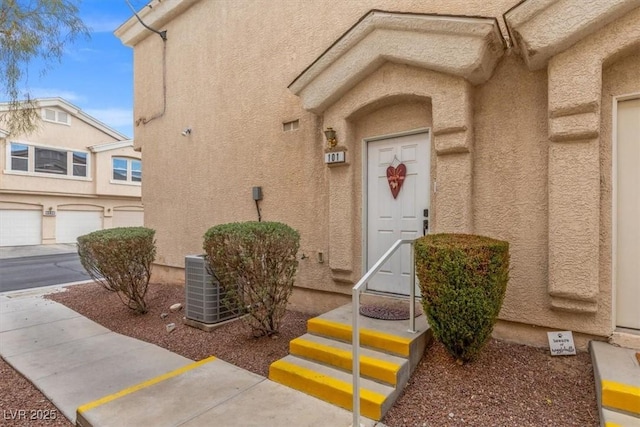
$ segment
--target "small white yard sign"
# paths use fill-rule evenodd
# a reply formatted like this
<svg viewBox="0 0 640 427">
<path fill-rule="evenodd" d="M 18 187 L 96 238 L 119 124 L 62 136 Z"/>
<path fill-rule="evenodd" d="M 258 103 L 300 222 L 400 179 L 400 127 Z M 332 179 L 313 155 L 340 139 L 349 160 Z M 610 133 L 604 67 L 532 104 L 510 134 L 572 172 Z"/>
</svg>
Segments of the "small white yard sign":
<svg viewBox="0 0 640 427">
<path fill-rule="evenodd" d="M 559 331 L 555 332 L 547 332 L 548 337 L 549 345 L 552 356 L 571 355 L 576 355 L 576 351 L 573 336 L 571 331 Z"/>
</svg>

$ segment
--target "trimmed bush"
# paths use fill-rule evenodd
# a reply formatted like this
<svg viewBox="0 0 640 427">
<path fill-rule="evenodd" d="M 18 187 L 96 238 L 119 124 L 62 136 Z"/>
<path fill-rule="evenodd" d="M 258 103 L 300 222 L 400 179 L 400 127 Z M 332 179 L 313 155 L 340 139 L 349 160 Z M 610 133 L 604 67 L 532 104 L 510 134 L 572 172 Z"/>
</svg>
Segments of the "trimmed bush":
<svg viewBox="0 0 640 427">
<path fill-rule="evenodd" d="M 420 282 L 423 306 L 435 338 L 445 346 L 449 352 L 460 364 L 474 360 L 489 338 L 502 305 L 508 280 L 509 260 L 509 243 L 477 235 L 452 234 L 433 234 L 415 240 L 416 272 Z"/>
<path fill-rule="evenodd" d="M 243 306 L 246 311 L 245 321 L 252 329 L 254 336 L 269 336 L 277 333 L 286 310 L 287 303 L 293 289 L 294 278 L 298 265 L 296 256 L 299 246 L 299 233 L 288 226 L 277 222 L 245 222 L 224 224 L 212 227 L 205 233 L 203 246 L 211 272 L 218 280 L 225 293 L 225 303 L 231 311 Z"/>
<path fill-rule="evenodd" d="M 151 274 L 151 266 L 156 254 L 156 248 L 154 239 L 155 231 L 144 227 L 122 227 L 97 231 L 78 237 L 78 252 L 81 263 L 92 279 L 108 290 L 117 293 L 123 303 L 129 308 L 141 314 L 146 313 L 148 309 L 145 299 Z"/>
</svg>

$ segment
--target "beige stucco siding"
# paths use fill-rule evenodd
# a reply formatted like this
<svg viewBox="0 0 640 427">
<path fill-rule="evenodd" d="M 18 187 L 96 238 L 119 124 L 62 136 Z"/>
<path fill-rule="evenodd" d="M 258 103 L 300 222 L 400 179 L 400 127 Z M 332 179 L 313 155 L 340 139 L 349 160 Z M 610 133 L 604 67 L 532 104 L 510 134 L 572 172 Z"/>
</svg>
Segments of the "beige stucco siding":
<svg viewBox="0 0 640 427">
<path fill-rule="evenodd" d="M 264 218 L 284 221 L 303 231 L 302 249 L 308 251 L 327 250 L 326 198 L 327 170 L 321 162 L 322 154 L 319 127 L 309 113 L 301 111 L 296 98 L 285 88 L 293 78 L 360 15 L 366 11 L 369 5 L 341 2 L 334 10 L 331 19 L 335 26 L 318 28 L 331 7 L 317 7 L 313 12 L 299 9 L 314 8 L 313 4 L 284 2 L 279 8 L 266 9 L 283 17 L 296 15 L 289 32 L 267 23 L 288 20 L 277 16 L 265 16 L 264 9 L 255 3 L 236 8 L 222 3 L 202 2 L 168 25 L 167 64 L 182 64 L 168 67 L 167 97 L 170 101 L 165 116 L 159 124 L 136 128 L 136 140 L 155 145 L 144 148 L 146 164 L 152 166 L 145 169 L 145 194 L 152 193 L 153 197 L 146 197 L 148 225 L 158 227 L 161 262 L 181 267 L 184 254 L 200 251 L 201 237 L 207 226 L 221 222 L 257 219 L 250 193 L 251 185 L 262 185 L 266 199 L 261 203 Z M 158 57 L 161 43 L 157 37 L 149 37 L 135 50 L 136 75 L 146 75 L 140 86 L 136 85 L 136 116 L 149 116 L 160 107 L 159 90 L 150 90 L 153 84 L 159 87 L 158 67 L 149 67 L 150 59 Z M 302 262 L 300 282 L 326 281 L 326 277 L 306 271 L 318 268 Z M 300 129 L 291 135 L 283 134 L 280 121 L 301 118 Z M 202 49 L 203 41 L 190 43 L 189 36 L 206 33 L 208 49 Z M 186 126 L 193 126 L 193 134 L 187 138 L 181 137 L 179 131 Z M 259 32 L 264 43 L 257 43 L 243 34 Z M 172 181 L 161 179 L 166 168 L 172 168 Z M 192 176 L 202 168 L 212 172 L 204 176 Z M 187 206 L 170 203 L 178 196 Z M 162 182 L 163 192 L 157 192 L 154 182 Z M 302 190 L 309 182 L 314 184 L 311 191 Z M 171 43 L 171 33 L 182 39 Z M 163 123 L 175 123 L 174 128 L 166 128 Z M 295 203 L 288 195 L 296 193 Z M 174 221 L 181 217 L 179 227 Z M 182 73 L 189 69 L 188 78 Z"/>
<path fill-rule="evenodd" d="M 202 236 L 210 225 L 258 219 L 251 187 L 261 186 L 265 198 L 259 203 L 262 220 L 285 222 L 301 232 L 301 257 L 296 286 L 299 291 L 293 301 L 311 312 L 328 307 L 333 294 L 346 295 L 363 270 L 363 179 L 364 139 L 419 129 L 430 130 L 431 182 L 423 190 L 431 193 L 431 231 L 470 232 L 507 240 L 511 248 L 511 277 L 500 319 L 603 336 L 612 333 L 611 278 L 611 137 L 612 97 L 640 91 L 640 42 L 625 35 L 625 49 L 615 47 L 618 19 L 627 27 L 640 17 L 640 9 L 569 35 L 546 8 L 538 15 L 525 8 L 512 19 L 523 44 L 512 49 L 487 42 L 485 51 L 498 50 L 492 58 L 477 61 L 486 81 L 476 81 L 478 72 L 442 73 L 455 60 L 447 57 L 439 71 L 423 66 L 407 54 L 369 64 L 358 47 L 345 51 L 335 42 L 371 9 L 466 16 L 451 24 L 450 34 L 435 33 L 451 46 L 452 58 L 458 50 L 456 24 L 477 32 L 490 25 L 467 17 L 497 17 L 503 36 L 508 36 L 501 16 L 514 5 L 514 1 L 201 1 L 164 24 L 166 43 L 153 33 L 134 46 L 136 145 L 144 154 L 145 225 L 157 230 L 158 249 L 156 278 L 180 278 L 185 255 L 202 252 Z M 347 150 L 347 165 L 328 167 L 322 162 L 326 144 L 321 130 L 329 126 L 336 128 L 339 145 Z M 545 27 L 545 51 L 531 60 L 524 38 L 536 36 Z M 303 73 L 326 50 L 337 58 L 324 69 Z M 294 92 L 288 86 L 301 74 L 314 81 Z M 298 120 L 298 129 L 284 132 L 282 123 Z M 602 95 L 593 91 L 602 71 Z M 163 91 L 163 61 L 166 65 L 166 103 Z M 180 135 L 188 127 L 192 134 Z"/>
<path fill-rule="evenodd" d="M 109 228 L 113 226 L 113 216 L 116 209 L 126 206 L 142 210 L 140 183 L 117 184 L 113 182 L 112 157 L 118 157 L 141 160 L 141 153 L 134 151 L 131 141 L 87 115 L 60 98 L 44 98 L 35 101 L 46 108 L 67 114 L 67 124 L 53 123 L 43 120 L 39 121 L 37 130 L 27 135 L 8 135 L 0 140 L 0 210 L 6 211 L 6 217 L 19 218 L 19 212 L 26 209 L 40 211 L 40 217 L 30 216 L 34 220 L 26 228 L 41 230 L 41 240 L 37 241 L 20 241 L 20 224 L 11 222 L 4 230 L 9 236 L 6 240 L 17 245 L 40 243 L 44 244 L 55 243 L 62 237 L 66 242 L 74 239 L 80 228 Z M 37 171 L 37 149 L 57 150 L 66 152 L 67 175 Z M 13 170 L 10 157 L 10 147 L 13 142 L 28 145 L 27 171 Z M 72 153 L 77 151 L 86 154 L 86 177 L 73 176 L 74 167 Z M 66 211 L 82 211 L 78 213 L 65 214 Z M 125 218 L 118 223 L 126 223 Z"/>
<path fill-rule="evenodd" d="M 15 174 L 7 173 L 2 176 L 2 189 L 9 191 L 32 192 L 49 192 L 61 194 L 69 194 L 90 195 L 95 193 L 95 181 L 93 177 L 81 178 L 55 177 L 50 178 L 42 175 L 34 176 L 23 174 Z"/>
<path fill-rule="evenodd" d="M 0 188 L 3 192 L 46 193 L 66 195 L 73 195 L 81 197 L 95 197 L 99 195 L 107 195 L 121 197 L 141 197 L 141 185 L 137 183 L 127 183 L 123 184 L 113 180 L 113 166 L 112 161 L 113 157 L 141 160 L 141 155 L 130 147 L 94 153 L 88 150 L 88 146 L 78 147 L 55 145 L 39 145 L 43 143 L 31 140 L 9 138 L 5 141 L 0 142 L 0 160 L 2 164 L 3 173 L 0 179 Z M 8 146 L 13 142 L 22 143 L 55 150 L 78 150 L 87 154 L 88 177 L 73 177 L 42 173 L 28 173 L 11 171 L 7 166 L 6 154 Z"/>
<path fill-rule="evenodd" d="M 548 209 L 547 186 L 547 153 L 549 148 L 546 120 L 546 74 L 545 70 L 532 73 L 526 69 L 521 59 L 511 56 L 503 60 L 490 81 L 475 91 L 475 129 L 474 232 L 509 241 L 511 258 L 510 282 L 502 314 L 503 318 L 534 323 L 540 318 L 541 312 L 548 313 L 546 285 L 548 264 L 547 259 Z"/>
<path fill-rule="evenodd" d="M 53 123 L 43 120 L 38 121 L 38 128 L 33 132 L 27 135 L 13 135 L 9 138 L 31 143 L 85 150 L 90 146 L 103 143 L 114 142 L 118 140 L 112 136 L 98 130 L 94 127 L 80 119 L 69 114 L 70 118 L 70 125 Z M 52 109 L 63 111 L 58 108 L 50 107 Z"/>
<path fill-rule="evenodd" d="M 483 2 L 388 1 L 279 2 L 276 7 L 272 2 L 221 2 L 201 1 L 167 24 L 167 107 L 163 117 L 148 125 L 134 128 L 136 145 L 154 144 L 144 148 L 146 166 L 143 193 L 149 225 L 157 224 L 159 247 L 159 262 L 182 267 L 184 254 L 201 251 L 201 237 L 208 226 L 215 223 L 257 219 L 250 189 L 255 185 L 263 186 L 265 198 L 262 204 L 265 219 L 284 221 L 303 231 L 302 247 L 307 251 L 327 250 L 327 225 L 309 221 L 306 214 L 313 212 L 312 218 L 322 218 L 321 213 L 327 209 L 326 188 L 326 169 L 323 165 L 320 126 L 312 115 L 301 108 L 297 99 L 287 88 L 288 84 L 309 64 L 365 13 L 370 9 L 405 10 L 428 13 L 498 16 L 512 4 L 508 1 L 487 3 Z M 155 35 L 144 40 L 133 50 L 136 75 L 134 119 L 152 117 L 162 111 L 162 41 Z M 300 127 L 295 136 L 282 134 L 282 121 L 300 118 Z M 187 139 L 179 135 L 182 129 L 191 126 L 194 132 Z M 213 172 L 205 177 L 193 175 L 203 167 Z M 166 168 L 172 168 L 171 180 L 162 180 Z M 162 192 L 155 191 L 152 182 L 162 181 Z M 164 228 L 163 224 L 174 224 L 177 217 L 181 218 L 179 226 Z M 317 183 L 314 191 L 302 190 L 309 183 Z M 308 282 L 314 282 L 323 275 L 311 274 Z M 295 204 L 286 196 L 296 192 Z M 170 203 L 179 197 L 186 205 Z M 301 269 L 301 279 L 306 274 L 304 264 Z"/>
<path fill-rule="evenodd" d="M 0 189 L 4 191 L 39 192 L 49 192 L 62 194 L 85 195 L 89 196 L 96 194 L 96 165 L 96 159 L 89 150 L 90 146 L 118 141 L 117 139 L 98 130 L 94 127 L 69 114 L 70 118 L 70 125 L 52 123 L 42 120 L 38 122 L 38 128 L 32 133 L 28 135 L 11 135 L 2 142 L 0 157 L 0 164 L 5 173 L 1 175 Z M 68 177 L 61 177 L 53 175 L 41 174 L 36 175 L 20 173 L 12 173 L 7 167 L 7 146 L 13 142 L 27 144 L 45 148 L 65 150 L 69 151 L 76 150 L 87 154 L 89 165 L 89 174 L 86 178 Z M 132 150 L 128 150 L 136 156 L 140 156 Z"/>
<path fill-rule="evenodd" d="M 96 180 L 96 194 L 110 196 L 133 197 L 141 197 L 141 183 L 137 182 L 121 182 L 113 179 L 113 159 L 117 158 L 133 160 L 141 160 L 141 153 L 135 151 L 130 147 L 121 148 L 99 152 L 94 154 L 95 164 L 95 176 L 100 178 Z"/>
</svg>

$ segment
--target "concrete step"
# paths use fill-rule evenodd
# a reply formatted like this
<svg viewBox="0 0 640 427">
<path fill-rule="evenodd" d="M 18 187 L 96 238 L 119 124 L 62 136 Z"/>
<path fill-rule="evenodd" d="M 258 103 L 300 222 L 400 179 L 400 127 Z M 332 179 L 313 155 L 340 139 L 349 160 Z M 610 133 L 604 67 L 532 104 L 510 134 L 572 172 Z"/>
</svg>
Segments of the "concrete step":
<svg viewBox="0 0 640 427">
<path fill-rule="evenodd" d="M 416 318 L 416 332 L 409 332 L 409 320 L 397 321 L 381 320 L 360 316 L 360 342 L 362 347 L 366 347 L 398 356 L 410 358 L 411 373 L 421 358 L 428 342 L 432 339 L 432 333 L 423 314 Z M 352 305 L 348 304 L 321 315 L 308 321 L 308 332 L 314 334 L 350 343 L 352 339 Z"/>
<path fill-rule="evenodd" d="M 619 347 L 604 342 L 590 341 L 590 348 L 594 369 L 598 403 L 603 423 L 605 419 L 605 410 L 618 412 L 640 420 L 640 365 L 635 355 L 636 350 Z"/>
<path fill-rule="evenodd" d="M 640 352 L 640 330 L 629 329 L 617 327 L 612 334 L 609 340 L 610 343 L 624 348 L 633 349 Z"/>
<path fill-rule="evenodd" d="M 307 334 L 290 342 L 290 355 L 272 364 L 270 368 L 270 379 L 347 409 L 352 409 L 353 390 L 352 363 L 352 305 L 348 304 L 309 320 Z M 432 338 L 432 333 L 423 315 L 416 318 L 415 331 L 409 332 L 409 321 L 381 320 L 360 316 L 360 360 L 361 376 L 360 380 L 361 414 L 375 420 L 380 420 L 397 399 L 423 355 L 427 345 Z M 395 300 L 393 304 L 409 304 L 408 300 Z"/>
<path fill-rule="evenodd" d="M 273 381 L 280 383 L 346 409 L 352 410 L 353 392 L 352 375 L 341 370 L 295 356 L 290 355 L 273 363 L 270 367 L 269 378 Z M 392 405 L 400 393 L 398 389 L 366 379 L 361 378 L 360 384 L 361 408 L 361 414 L 373 420 L 380 420 Z"/>
<path fill-rule="evenodd" d="M 360 343 L 364 346 L 404 357 L 408 357 L 410 353 L 410 339 L 369 329 L 361 328 Z M 315 334 L 340 340 L 344 342 L 352 342 L 352 329 L 351 325 L 320 318 L 313 318 L 308 321 L 308 331 Z"/>
<path fill-rule="evenodd" d="M 322 363 L 352 373 L 353 361 L 353 348 L 350 344 L 323 337 L 310 334 L 306 334 L 290 342 L 290 354 L 310 360 Z M 399 384 L 405 384 L 409 377 L 409 364 L 408 359 L 365 348 L 360 348 L 360 372 L 362 376 L 394 387 Z"/>
<path fill-rule="evenodd" d="M 602 409 L 601 414 L 601 425 L 607 427 L 640 427 L 640 418 L 625 414 L 619 412 L 606 409 Z"/>
</svg>

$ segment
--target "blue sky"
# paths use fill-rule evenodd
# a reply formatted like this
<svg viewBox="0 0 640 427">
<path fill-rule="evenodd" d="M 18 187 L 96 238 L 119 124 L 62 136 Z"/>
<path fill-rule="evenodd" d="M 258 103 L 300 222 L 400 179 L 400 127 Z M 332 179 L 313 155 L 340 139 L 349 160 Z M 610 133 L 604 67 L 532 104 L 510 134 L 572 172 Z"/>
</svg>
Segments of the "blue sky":
<svg viewBox="0 0 640 427">
<path fill-rule="evenodd" d="M 80 4 L 80 17 L 91 30 L 91 39 L 79 39 L 73 44 L 66 47 L 61 63 L 56 63 L 41 77 L 40 64 L 34 62 L 30 67 L 27 87 L 33 97 L 62 97 L 83 110 L 83 111 L 129 137 L 133 136 L 132 116 L 133 98 L 133 51 L 113 35 L 113 31 L 133 15 L 125 0 L 83 0 Z M 135 10 L 140 10 L 147 4 L 147 0 L 129 0 Z"/>
</svg>

